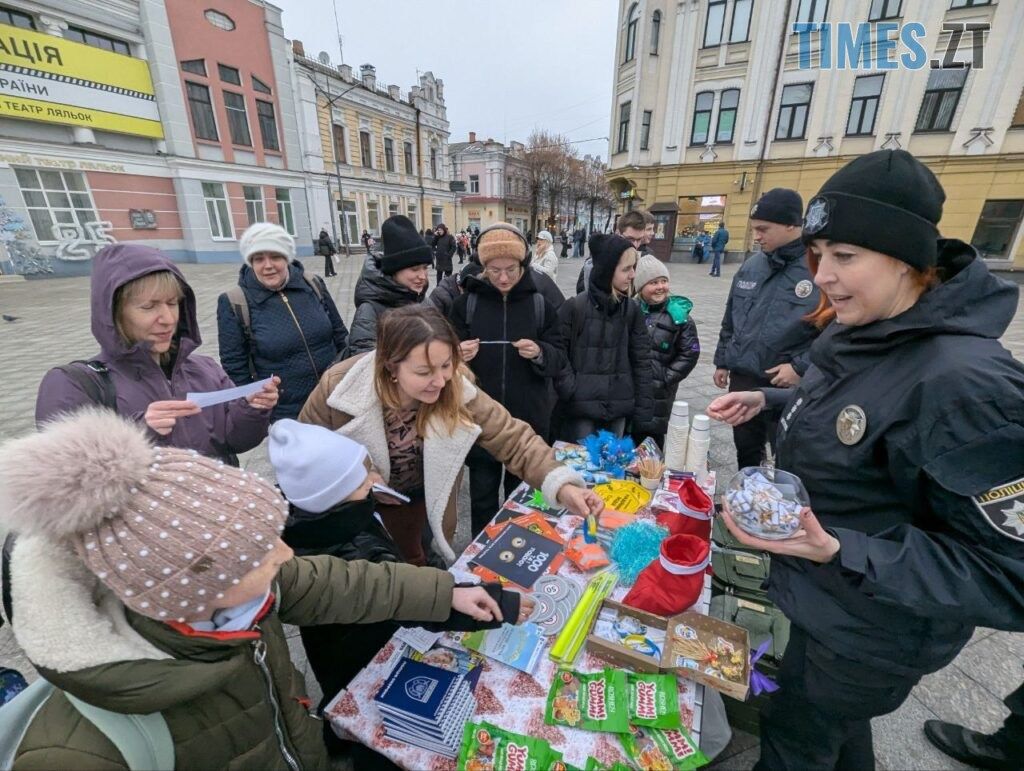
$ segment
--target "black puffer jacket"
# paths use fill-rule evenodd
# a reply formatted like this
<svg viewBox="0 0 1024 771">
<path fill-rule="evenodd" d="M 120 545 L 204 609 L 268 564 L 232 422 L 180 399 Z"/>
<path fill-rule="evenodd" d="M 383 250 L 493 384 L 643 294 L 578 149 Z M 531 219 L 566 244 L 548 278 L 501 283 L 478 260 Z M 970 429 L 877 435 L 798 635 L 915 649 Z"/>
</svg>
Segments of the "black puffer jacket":
<svg viewBox="0 0 1024 771">
<path fill-rule="evenodd" d="M 693 304 L 687 297 L 671 296 L 667 301 L 659 305 L 649 306 L 640 300 L 640 307 L 644 314 L 644 320 L 652 341 L 652 354 L 654 417 L 649 424 L 640 424 L 634 421 L 633 430 L 661 434 L 666 433 L 672 405 L 675 399 L 679 384 L 695 367 L 701 354 L 696 324 L 689 314 Z"/>
<path fill-rule="evenodd" d="M 536 289 L 544 296 L 546 300 L 554 306 L 557 310 L 565 301 L 564 295 L 555 281 L 547 273 L 534 269 L 530 271 Z"/>
<path fill-rule="evenodd" d="M 451 272 L 453 269 L 452 257 L 456 251 L 456 244 L 455 239 L 445 227 L 441 226 L 443 233 L 435 238 L 433 243 L 434 265 L 435 269 L 439 271 Z"/>
<path fill-rule="evenodd" d="M 396 544 L 374 515 L 373 507 L 352 506 L 343 503 L 322 513 L 316 514 L 291 506 L 288 520 L 281 537 L 295 552 L 297 556 L 328 555 L 348 560 L 367 560 L 373 562 L 403 562 Z"/>
<path fill-rule="evenodd" d="M 653 375 L 651 363 L 651 344 L 640 307 L 630 299 L 615 301 L 609 293 L 591 283 L 586 292 L 565 301 L 558 313 L 568 366 L 558 381 L 557 390 L 567 415 L 603 421 L 626 417 L 644 426 L 653 419 Z"/>
<path fill-rule="evenodd" d="M 435 288 L 430 294 L 427 299 L 427 303 L 433 306 L 443 315 L 447 318 L 450 316 L 452 305 L 457 297 L 461 294 L 458 283 L 461 279 L 461 274 L 454 274 L 445 277 Z"/>
<path fill-rule="evenodd" d="M 364 266 L 364 272 L 358 282 L 354 293 L 356 308 L 351 327 L 346 357 L 373 350 L 376 346 L 376 329 L 379 316 L 386 310 L 424 301 L 426 292 L 418 294 L 396 282 L 392 276 L 368 270 Z"/>
<path fill-rule="evenodd" d="M 479 386 L 490 396 L 504 406 L 512 416 L 527 422 L 540 436 L 547 436 L 554 402 L 552 380 L 562 372 L 566 363 L 559 332 L 557 309 L 544 299 L 543 319 L 537 320 L 535 296 L 543 297 L 535 286 L 536 272 L 527 270 L 505 298 L 486 280 L 471 276 L 465 279 L 464 293 L 454 300 L 450 320 L 461 340 L 478 338 L 482 341 L 531 339 L 538 343 L 542 352 L 540 363 L 525 359 L 510 345 L 481 345 L 478 355 L 468 364 L 477 377 Z M 471 321 L 466 318 L 472 297 L 476 298 Z"/>
</svg>

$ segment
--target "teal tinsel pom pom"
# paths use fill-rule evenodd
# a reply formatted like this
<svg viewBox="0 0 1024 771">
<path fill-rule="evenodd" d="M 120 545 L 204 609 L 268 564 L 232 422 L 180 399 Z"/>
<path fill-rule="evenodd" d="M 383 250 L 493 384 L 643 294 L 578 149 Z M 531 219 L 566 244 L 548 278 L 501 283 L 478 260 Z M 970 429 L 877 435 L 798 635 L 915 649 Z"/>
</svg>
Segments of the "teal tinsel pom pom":
<svg viewBox="0 0 1024 771">
<path fill-rule="evenodd" d="M 662 541 L 668 536 L 670 531 L 647 520 L 638 520 L 617 529 L 613 537 L 610 555 L 618 567 L 620 575 L 620 583 L 627 586 L 632 586 L 640 572 L 659 556 Z"/>
</svg>

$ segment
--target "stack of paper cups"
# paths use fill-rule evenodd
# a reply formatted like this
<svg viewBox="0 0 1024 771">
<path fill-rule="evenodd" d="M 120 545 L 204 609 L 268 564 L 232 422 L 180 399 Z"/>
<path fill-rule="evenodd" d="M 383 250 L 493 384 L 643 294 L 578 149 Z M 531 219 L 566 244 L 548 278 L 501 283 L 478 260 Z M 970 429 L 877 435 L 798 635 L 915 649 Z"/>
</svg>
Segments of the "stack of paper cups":
<svg viewBox="0 0 1024 771">
<path fill-rule="evenodd" d="M 684 401 L 674 401 L 669 422 L 666 433 L 664 456 L 666 467 L 671 470 L 681 471 L 685 469 L 689 429 L 688 403 Z"/>
<path fill-rule="evenodd" d="M 694 416 L 688 439 L 685 470 L 694 473 L 699 484 L 707 476 L 708 470 L 707 463 L 710 444 L 710 420 L 707 415 L 702 414 Z"/>
</svg>

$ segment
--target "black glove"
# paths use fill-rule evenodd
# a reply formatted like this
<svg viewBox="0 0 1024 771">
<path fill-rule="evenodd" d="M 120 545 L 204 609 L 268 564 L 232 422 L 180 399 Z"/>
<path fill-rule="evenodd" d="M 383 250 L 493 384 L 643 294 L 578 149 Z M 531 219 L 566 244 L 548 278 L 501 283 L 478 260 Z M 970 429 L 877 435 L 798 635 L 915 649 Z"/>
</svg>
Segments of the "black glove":
<svg viewBox="0 0 1024 771">
<path fill-rule="evenodd" d="M 470 632 L 474 631 L 499 628 L 504 623 L 495 619 L 489 622 L 481 622 L 464 613 L 453 609 L 448 619 L 442 622 L 432 622 L 421 624 L 426 630 L 434 631 Z M 520 608 L 520 593 L 502 589 L 500 583 L 484 583 L 480 585 L 499 605 L 504 622 L 514 624 L 518 619 Z M 471 583 L 458 583 L 454 588 L 466 588 L 478 585 Z"/>
</svg>

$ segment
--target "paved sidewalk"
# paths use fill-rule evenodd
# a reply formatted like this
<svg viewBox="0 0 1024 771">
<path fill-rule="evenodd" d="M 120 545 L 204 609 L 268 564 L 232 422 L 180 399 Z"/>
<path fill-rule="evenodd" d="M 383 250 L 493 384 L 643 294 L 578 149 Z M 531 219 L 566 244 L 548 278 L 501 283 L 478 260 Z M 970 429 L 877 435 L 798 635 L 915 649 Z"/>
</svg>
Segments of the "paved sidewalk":
<svg viewBox="0 0 1024 771">
<path fill-rule="evenodd" d="M 931 748 L 920 731 L 923 721 L 934 717 L 960 722 L 982 731 L 996 730 L 1007 713 L 1000 700 L 1020 684 L 1024 657 L 1024 636 L 979 629 L 970 643 L 950 667 L 924 679 L 899 711 L 874 721 L 876 755 L 880 767 L 887 769 L 936 769 L 963 768 Z M 32 429 L 35 392 L 43 375 L 51 366 L 92 355 L 96 350 L 89 326 L 89 279 L 75 278 L 29 281 L 0 285 L 0 312 L 20 318 L 15 322 L 0 322 L 0 366 L 4 387 L 0 392 L 0 440 Z M 671 264 L 672 290 L 692 298 L 703 351 L 698 366 L 680 388 L 680 397 L 689 400 L 692 414 L 703 410 L 720 391 L 711 383 L 713 350 L 735 263 L 724 265 L 722 278 L 709 278 L 707 265 Z M 204 343 L 198 353 L 217 356 L 216 297 L 236 281 L 237 265 L 181 266 L 196 292 Z M 340 260 L 337 277 L 326 281 L 346 321 L 352 317 L 352 292 L 364 256 L 356 255 Z M 757 739 L 746 734 L 738 736 L 714 764 L 721 769 L 750 769 L 757 758 Z M 730 428 L 713 423 L 711 463 L 725 481 L 736 467 Z M 7 626 L 0 629 L 0 665 L 30 670 Z M 1024 314 L 1019 311 L 1003 342 L 1019 358 L 1024 359 Z M 565 294 L 573 293 L 581 259 L 561 260 L 558 281 Z M 263 449 L 257 449 L 243 458 L 243 463 L 263 473 L 269 471 Z M 297 637 L 289 641 L 298 667 L 309 675 Z M 468 522 L 462 522 L 457 543 L 466 541 Z M 463 510 L 468 520 L 468 498 L 463 490 Z M 309 264 L 316 269 L 322 267 L 318 257 Z"/>
</svg>

